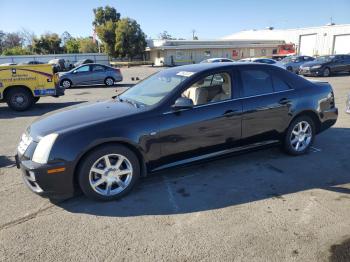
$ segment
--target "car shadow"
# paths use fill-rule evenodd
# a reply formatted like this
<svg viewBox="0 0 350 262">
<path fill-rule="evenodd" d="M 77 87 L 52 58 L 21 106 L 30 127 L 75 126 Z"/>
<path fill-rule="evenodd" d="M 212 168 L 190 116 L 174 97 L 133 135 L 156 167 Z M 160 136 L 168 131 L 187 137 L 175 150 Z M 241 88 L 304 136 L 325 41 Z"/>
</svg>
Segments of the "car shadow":
<svg viewBox="0 0 350 262">
<path fill-rule="evenodd" d="M 4 156 L 0 155 L 0 168 L 7 167 L 11 167 L 15 166 L 15 162 L 14 157 L 10 156 Z"/>
<path fill-rule="evenodd" d="M 329 77 L 313 76 L 307 76 L 307 78 L 311 78 L 312 80 L 312 78 L 327 79 L 335 77 L 349 77 L 350 75 L 349 73 L 345 72 L 342 72 L 338 73 L 334 73 L 330 76 Z"/>
<path fill-rule="evenodd" d="M 40 103 L 40 102 L 34 105 L 30 109 L 26 111 L 20 112 L 15 111 L 6 106 L 4 107 L 0 107 L 0 119 L 7 119 L 19 117 L 24 117 L 39 116 L 55 110 L 61 109 L 83 103 L 88 102 L 86 101 L 77 101 L 75 102 L 69 102 L 59 103 L 61 102 L 53 103 Z"/>
<path fill-rule="evenodd" d="M 350 168 L 349 156 L 350 144 L 343 141 L 349 141 L 350 135 L 350 129 L 344 128 L 332 128 L 319 135 L 313 148 L 307 155 L 292 157 L 284 154 L 277 148 L 266 149 L 229 157 L 222 159 L 194 165 L 188 167 L 166 170 L 143 179 L 129 195 L 119 200 L 110 202 L 98 202 L 90 200 L 81 195 L 57 204 L 62 208 L 73 213 L 83 213 L 97 216 L 126 217 L 150 215 L 160 215 L 181 214 L 211 210 L 249 203 L 266 199 L 271 199 L 275 201 L 286 201 L 285 195 L 317 188 L 350 195 L 350 188 L 344 185 L 350 182 L 349 172 Z"/>
<path fill-rule="evenodd" d="M 135 85 L 135 83 L 131 84 L 132 83 L 125 83 L 121 84 L 116 84 L 112 86 L 98 85 L 94 85 L 78 86 L 73 86 L 68 89 L 84 89 L 95 88 L 93 89 L 100 88 L 104 89 L 109 88 L 129 88 Z"/>
</svg>

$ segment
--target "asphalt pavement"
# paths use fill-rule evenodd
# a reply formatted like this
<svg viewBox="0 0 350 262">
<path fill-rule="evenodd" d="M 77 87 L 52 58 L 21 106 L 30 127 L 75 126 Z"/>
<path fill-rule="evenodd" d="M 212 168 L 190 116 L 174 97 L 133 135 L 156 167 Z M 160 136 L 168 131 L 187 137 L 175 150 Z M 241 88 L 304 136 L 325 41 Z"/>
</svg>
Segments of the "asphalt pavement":
<svg viewBox="0 0 350 262">
<path fill-rule="evenodd" d="M 20 136 L 28 125 L 38 117 L 51 111 L 88 102 L 107 99 L 135 83 L 131 78 L 138 77 L 142 79 L 161 68 L 143 67 L 121 69 L 125 80 L 116 87 L 80 87 L 67 90 L 65 96 L 58 98 L 43 98 L 29 111 L 21 113 L 12 111 L 4 104 L 0 104 L 0 178 L 3 185 L 0 189 L 0 261 L 216 261 L 350 261 L 350 247 L 350 115 L 345 113 L 346 94 L 350 91 L 350 75 L 343 75 L 320 79 L 329 81 L 333 86 L 340 114 L 336 125 L 318 136 L 310 153 L 299 157 L 287 156 L 277 148 L 270 148 L 234 156 L 184 168 L 168 170 L 143 179 L 131 193 L 121 200 L 106 203 L 90 201 L 81 195 L 64 201 L 52 202 L 29 191 L 22 182 L 20 171 L 15 168 L 13 158 Z"/>
</svg>

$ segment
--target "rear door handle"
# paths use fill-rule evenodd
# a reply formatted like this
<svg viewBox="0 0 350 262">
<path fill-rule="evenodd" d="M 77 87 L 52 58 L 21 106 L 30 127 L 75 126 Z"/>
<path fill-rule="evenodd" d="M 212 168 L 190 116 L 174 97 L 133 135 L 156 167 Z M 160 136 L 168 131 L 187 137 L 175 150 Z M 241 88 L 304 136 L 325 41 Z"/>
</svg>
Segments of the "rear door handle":
<svg viewBox="0 0 350 262">
<path fill-rule="evenodd" d="M 283 98 L 279 100 L 279 104 L 283 105 L 287 104 L 291 102 L 292 101 L 286 98 Z"/>
</svg>

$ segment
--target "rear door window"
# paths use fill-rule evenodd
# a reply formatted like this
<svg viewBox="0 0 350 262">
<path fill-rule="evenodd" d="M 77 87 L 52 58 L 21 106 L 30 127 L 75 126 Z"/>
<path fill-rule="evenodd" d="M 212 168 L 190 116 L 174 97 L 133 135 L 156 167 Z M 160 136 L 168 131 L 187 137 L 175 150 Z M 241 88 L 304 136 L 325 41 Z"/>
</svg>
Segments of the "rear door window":
<svg viewBox="0 0 350 262">
<path fill-rule="evenodd" d="M 104 66 L 100 65 L 94 65 L 92 69 L 92 71 L 96 72 L 97 71 L 104 71 L 106 68 Z"/>
<path fill-rule="evenodd" d="M 272 78 L 268 72 L 262 70 L 250 69 L 243 69 L 245 70 L 241 70 L 241 76 L 243 87 L 243 96 L 245 97 L 250 96 L 261 95 L 271 93 L 273 92 L 273 83 Z"/>
<path fill-rule="evenodd" d="M 275 92 L 285 91 L 290 89 L 290 86 L 284 81 L 279 77 L 275 75 L 272 75 L 273 83 L 273 87 Z"/>
</svg>

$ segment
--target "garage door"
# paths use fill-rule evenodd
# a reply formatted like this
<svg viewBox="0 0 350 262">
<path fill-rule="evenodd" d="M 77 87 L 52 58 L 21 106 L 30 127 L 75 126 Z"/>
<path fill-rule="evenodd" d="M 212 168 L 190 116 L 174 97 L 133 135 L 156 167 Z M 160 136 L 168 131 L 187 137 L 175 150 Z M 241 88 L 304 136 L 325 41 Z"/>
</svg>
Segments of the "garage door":
<svg viewBox="0 0 350 262">
<path fill-rule="evenodd" d="M 299 50 L 299 54 L 302 55 L 306 55 L 311 56 L 315 55 L 316 45 L 316 34 L 310 34 L 308 35 L 301 35 L 300 37 Z"/>
<path fill-rule="evenodd" d="M 335 36 L 334 41 L 334 48 L 333 53 L 336 54 L 346 54 L 350 53 L 350 34 L 346 35 L 341 35 Z"/>
</svg>

